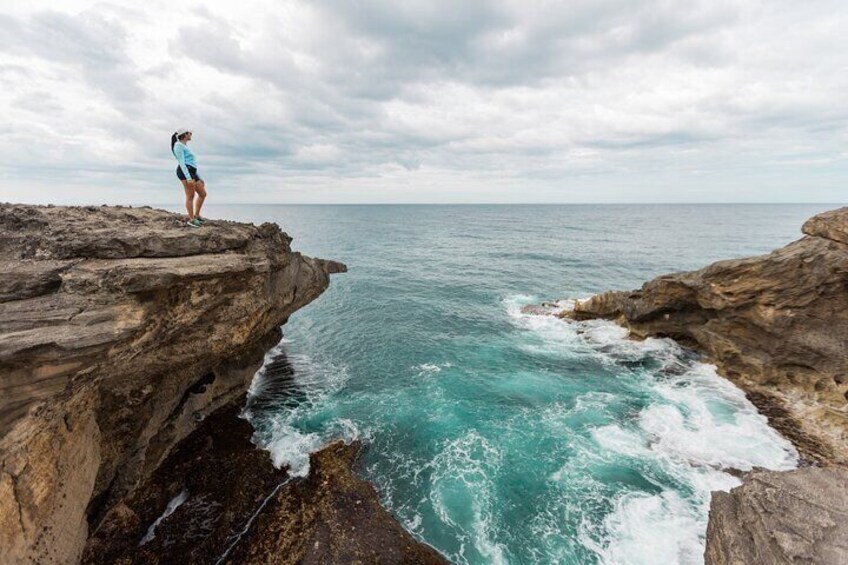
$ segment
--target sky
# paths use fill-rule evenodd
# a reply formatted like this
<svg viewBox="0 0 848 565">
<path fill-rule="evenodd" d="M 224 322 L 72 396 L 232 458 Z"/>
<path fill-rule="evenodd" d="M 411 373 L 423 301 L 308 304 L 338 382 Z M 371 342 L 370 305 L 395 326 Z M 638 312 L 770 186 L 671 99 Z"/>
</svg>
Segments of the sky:
<svg viewBox="0 0 848 565">
<path fill-rule="evenodd" d="M 824 1 L 449 0 L 173 1 L 115 2 L 0 0 L 0 202 L 167 204 L 183 198 L 168 140 L 181 126 L 193 130 L 191 146 L 213 203 L 379 203 L 844 202 L 848 185 L 848 1 Z"/>
</svg>

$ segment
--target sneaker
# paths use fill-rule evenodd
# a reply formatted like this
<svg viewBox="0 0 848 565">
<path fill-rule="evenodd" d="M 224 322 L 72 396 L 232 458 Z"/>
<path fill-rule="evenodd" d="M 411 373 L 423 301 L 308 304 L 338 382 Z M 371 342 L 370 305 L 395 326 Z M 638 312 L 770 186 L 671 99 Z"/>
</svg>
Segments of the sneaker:
<svg viewBox="0 0 848 565">
<path fill-rule="evenodd" d="M 210 221 L 208 219 L 200 216 L 197 216 L 195 219 L 199 221 L 202 224 L 208 222 L 206 221 Z"/>
<path fill-rule="evenodd" d="M 186 224 L 189 227 L 197 228 L 201 227 L 201 223 L 196 219 L 192 219 L 194 220 L 187 221 Z"/>
</svg>

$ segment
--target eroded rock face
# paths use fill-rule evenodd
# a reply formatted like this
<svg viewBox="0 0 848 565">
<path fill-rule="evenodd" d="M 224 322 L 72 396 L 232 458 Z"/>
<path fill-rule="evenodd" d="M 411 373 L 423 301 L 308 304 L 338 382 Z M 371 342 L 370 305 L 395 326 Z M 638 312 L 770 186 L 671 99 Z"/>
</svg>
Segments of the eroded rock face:
<svg viewBox="0 0 848 565">
<path fill-rule="evenodd" d="M 839 467 L 821 468 L 810 467 L 790 472 L 777 472 L 757 469 L 746 475 L 742 486 L 732 489 L 729 493 L 715 492 L 711 500 L 705 559 L 707 565 L 746 565 L 756 563 L 781 564 L 812 563 L 820 565 L 832 565 L 845 564 L 848 553 L 848 470 Z"/>
<path fill-rule="evenodd" d="M 671 337 L 703 353 L 719 367 L 720 372 L 739 386 L 775 427 L 791 440 L 807 463 L 826 467 L 809 467 L 787 472 L 756 470 L 745 477 L 744 484 L 728 493 L 713 492 L 704 558 L 709 565 L 764 563 L 845 563 L 848 556 L 848 438 L 848 207 L 811 217 L 803 226 L 804 238 L 764 256 L 719 262 L 697 271 L 660 276 L 634 292 L 608 292 L 576 304 L 573 310 L 559 315 L 580 319 L 607 318 L 626 326 L 635 337 Z"/>
<path fill-rule="evenodd" d="M 1 562 L 73 563 L 82 553 L 89 527 L 97 527 L 104 515 L 156 469 L 177 442 L 188 435 L 204 416 L 242 396 L 267 349 L 280 339 L 279 327 L 292 313 L 318 296 L 328 286 L 330 273 L 346 270 L 342 264 L 305 257 L 291 250 L 289 237 L 274 224 L 250 225 L 215 220 L 199 230 L 183 226 L 176 215 L 148 208 L 98 207 L 42 207 L 1 204 L 0 209 L 0 553 Z"/>
<path fill-rule="evenodd" d="M 633 292 L 608 292 L 579 303 L 569 315 L 578 318 L 602 317 L 617 320 L 637 336 L 670 336 L 706 354 L 770 418 L 770 422 L 794 443 L 804 458 L 812 462 L 848 462 L 848 251 L 848 207 L 815 216 L 804 224 L 805 237 L 772 253 L 758 257 L 718 262 L 698 271 L 660 276 Z"/>
<path fill-rule="evenodd" d="M 251 443 L 252 426 L 240 416 L 242 399 L 210 414 L 196 429 L 173 448 L 161 466 L 109 512 L 91 536 L 82 558 L 85 564 L 148 565 L 178 563 L 274 563 L 328 563 L 441 564 L 446 562 L 434 549 L 413 539 L 380 504 L 378 495 L 371 485 L 357 477 L 353 469 L 363 445 L 334 443 L 311 455 L 309 478 L 292 477 L 283 469 L 275 469 L 267 452 L 259 450 Z M 297 394 L 292 371 L 283 353 L 277 353 L 265 378 L 275 381 L 264 389 L 273 393 L 250 399 L 249 408 L 265 403 L 275 404 Z"/>
</svg>

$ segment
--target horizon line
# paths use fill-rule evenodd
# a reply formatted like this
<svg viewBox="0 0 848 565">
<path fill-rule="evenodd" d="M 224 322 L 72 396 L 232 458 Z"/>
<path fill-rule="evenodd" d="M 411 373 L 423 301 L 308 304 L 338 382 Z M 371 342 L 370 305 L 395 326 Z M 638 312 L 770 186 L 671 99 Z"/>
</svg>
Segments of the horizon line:
<svg viewBox="0 0 848 565">
<path fill-rule="evenodd" d="M 796 205 L 825 205 L 848 206 L 848 202 L 801 201 L 793 202 L 772 201 L 718 202 L 701 201 L 697 202 L 662 201 L 640 202 L 486 202 L 290 202 L 211 202 L 207 200 L 206 205 L 218 206 L 222 205 L 231 206 L 601 206 L 690 205 L 700 206 L 717 205 L 779 205 L 783 206 Z M 135 203 L 98 203 L 86 202 L 57 204 L 53 203 L 39 203 L 0 201 L 4 205 L 59 206 L 85 206 L 164 207 L 181 206 L 181 202 Z"/>
<path fill-rule="evenodd" d="M 486 205 L 495 206 L 594 206 L 615 205 L 619 206 L 666 205 L 805 205 L 829 205 L 848 206 L 848 202 L 739 202 L 597 202 L 440 202 L 316 202 L 297 203 L 267 202 L 211 202 L 207 200 L 206 205 L 249 206 L 253 205 L 270 206 L 482 206 Z M 157 203 L 155 204 L 124 204 L 124 206 L 180 206 L 180 203 Z M 119 206 L 122 204 L 108 204 L 107 205 Z"/>
</svg>

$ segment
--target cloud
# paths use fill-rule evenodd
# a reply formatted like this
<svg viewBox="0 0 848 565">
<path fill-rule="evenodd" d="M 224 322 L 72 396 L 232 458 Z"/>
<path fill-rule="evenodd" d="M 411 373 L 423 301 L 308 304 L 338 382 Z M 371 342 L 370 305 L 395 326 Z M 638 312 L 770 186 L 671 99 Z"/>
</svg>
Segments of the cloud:
<svg viewBox="0 0 848 565">
<path fill-rule="evenodd" d="M 222 200 L 373 201 L 692 200 L 739 191 L 739 200 L 831 200 L 844 183 L 848 114 L 842 100 L 848 88 L 848 7 L 834 0 L 808 3 L 750 0 L 635 2 L 630 0 L 414 2 L 318 0 L 314 2 L 211 1 L 190 8 L 153 0 L 142 10 L 108 3 L 68 2 L 59 10 L 51 2 L 37 0 L 0 15 L 0 105 L 5 123 L 0 129 L 0 199 L 83 200 L 94 197 L 122 201 L 142 195 L 149 203 L 173 198 L 173 162 L 166 139 L 177 126 L 194 128 L 196 151 L 211 188 L 226 187 Z M 27 150 L 34 137 L 43 150 Z"/>
</svg>

